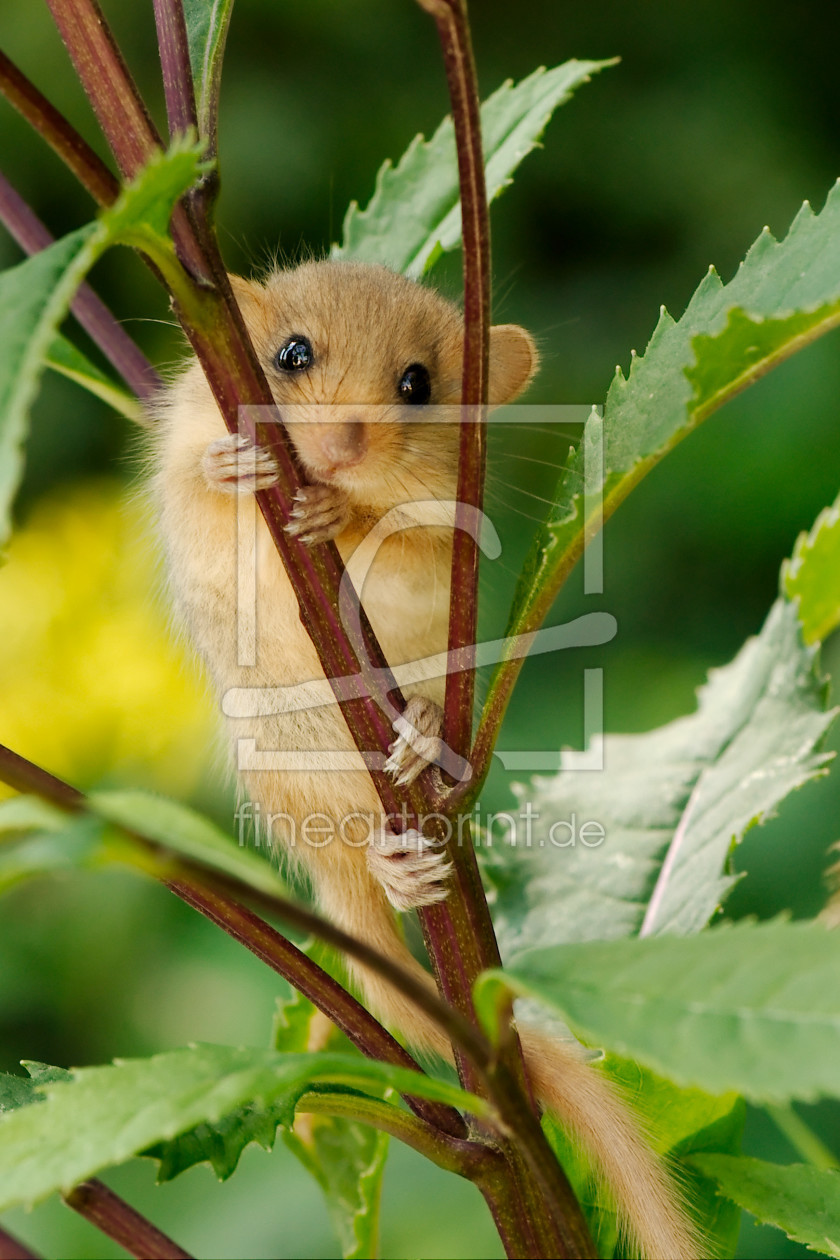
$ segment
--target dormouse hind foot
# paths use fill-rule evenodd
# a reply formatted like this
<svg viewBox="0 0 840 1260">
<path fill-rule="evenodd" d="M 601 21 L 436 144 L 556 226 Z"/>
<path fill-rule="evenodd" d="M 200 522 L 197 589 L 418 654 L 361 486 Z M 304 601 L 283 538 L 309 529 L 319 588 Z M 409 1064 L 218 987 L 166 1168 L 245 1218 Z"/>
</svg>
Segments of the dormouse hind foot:
<svg viewBox="0 0 840 1260">
<path fill-rule="evenodd" d="M 372 837 L 367 853 L 369 869 L 384 890 L 389 903 L 399 912 L 444 901 L 447 895 L 446 881 L 453 867 L 440 848 L 415 829 L 410 829 L 398 835 L 386 828 Z"/>
<path fill-rule="evenodd" d="M 344 531 L 348 523 L 350 515 L 349 501 L 345 492 L 336 486 L 323 484 L 303 486 L 295 496 L 295 506 L 291 513 L 291 520 L 284 530 L 307 544 L 315 544 L 332 540 Z"/>
<path fill-rule="evenodd" d="M 207 484 L 212 488 L 230 494 L 248 493 L 269 488 L 278 481 L 277 467 L 272 455 L 266 448 L 252 445 L 247 437 L 242 434 L 230 434 L 225 437 L 213 442 L 206 448 L 202 460 L 202 469 Z"/>
<path fill-rule="evenodd" d="M 398 785 L 409 785 L 428 765 L 434 763 L 439 757 L 442 745 L 441 734 L 443 722 L 443 713 L 440 707 L 432 701 L 421 696 L 410 697 L 403 714 L 392 724 L 399 737 L 389 747 L 390 756 L 385 764 L 385 770 L 391 774 Z"/>
</svg>

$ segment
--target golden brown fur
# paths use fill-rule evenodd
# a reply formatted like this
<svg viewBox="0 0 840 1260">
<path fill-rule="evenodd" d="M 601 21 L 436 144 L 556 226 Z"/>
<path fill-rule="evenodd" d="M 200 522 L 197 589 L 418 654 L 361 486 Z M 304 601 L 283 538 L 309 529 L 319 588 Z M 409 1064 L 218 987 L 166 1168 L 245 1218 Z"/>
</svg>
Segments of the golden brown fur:
<svg viewBox="0 0 840 1260">
<path fill-rule="evenodd" d="M 311 480 L 336 487 L 346 496 L 347 519 L 335 540 L 345 561 L 382 515 L 397 508 L 410 526 L 412 501 L 455 499 L 458 428 L 428 421 L 416 423 L 395 387 L 406 366 L 420 362 L 430 369 L 433 405 L 458 404 L 463 326 L 458 311 L 432 291 L 375 267 L 320 262 L 273 274 L 264 286 L 235 279 L 236 295 L 300 459 Z M 246 688 L 274 688 L 323 677 L 317 656 L 301 623 L 294 594 L 262 520 L 256 526 L 257 630 L 253 664 L 237 662 L 237 498 L 208 484 L 204 461 L 208 446 L 227 434 L 199 365 L 193 363 L 171 384 L 157 406 L 155 495 L 176 604 L 221 696 Z M 626 1230 L 648 1256 L 693 1256 L 699 1249 L 661 1169 L 626 1108 L 602 1076 L 562 1045 L 528 1029 L 522 1037 L 534 1091 L 593 1153 L 616 1197 Z M 260 805 L 263 825 L 270 815 L 285 815 L 273 838 L 280 844 L 305 817 L 320 813 L 335 821 L 356 813 L 380 820 L 381 808 L 367 772 L 338 769 L 328 754 L 355 749 L 338 706 L 332 703 L 303 711 L 228 718 L 230 740 L 255 739 L 257 750 L 309 750 L 328 755 L 320 769 L 247 769 L 241 774 L 246 791 Z M 408 527 L 390 536 L 377 553 L 362 592 L 364 607 L 392 666 L 446 650 L 451 529 Z M 369 868 L 363 843 L 368 827 L 357 818 L 341 840 L 318 847 L 295 843 L 291 855 L 307 869 L 320 908 L 331 920 L 425 976 L 406 948 L 382 887 Z M 372 1011 L 400 1030 L 410 1043 L 452 1058 L 446 1039 L 413 1005 L 376 977 L 358 968 L 356 973 Z M 537 362 L 532 340 L 523 330 L 507 326 L 492 330 L 490 401 L 507 402 L 525 387 Z M 309 337 L 315 358 L 307 372 L 283 373 L 272 366 L 277 349 L 293 333 Z M 405 688 L 442 703 L 444 678 Z M 363 434 L 364 457 L 353 463 L 345 457 L 350 430 Z M 331 429 L 311 424 L 312 406 L 329 404 Z M 345 454 L 331 464 L 335 446 Z"/>
</svg>

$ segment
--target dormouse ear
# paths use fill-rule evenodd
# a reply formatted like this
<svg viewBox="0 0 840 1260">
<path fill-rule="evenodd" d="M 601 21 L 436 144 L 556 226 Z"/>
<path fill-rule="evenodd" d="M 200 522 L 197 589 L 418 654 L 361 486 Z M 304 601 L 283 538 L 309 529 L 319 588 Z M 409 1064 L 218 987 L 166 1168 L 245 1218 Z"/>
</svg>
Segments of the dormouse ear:
<svg viewBox="0 0 840 1260">
<path fill-rule="evenodd" d="M 491 326 L 490 335 L 489 387 L 489 401 L 493 406 L 511 402 L 523 391 L 537 370 L 539 359 L 535 344 L 530 334 L 522 327 L 510 324 Z"/>
<path fill-rule="evenodd" d="M 228 278 L 237 302 L 244 311 L 257 300 L 262 287 L 256 282 L 234 274 L 229 273 Z"/>
<path fill-rule="evenodd" d="M 256 281 L 247 279 L 230 273 L 229 279 L 234 296 L 241 310 L 250 335 L 256 346 L 258 353 L 266 352 L 267 347 L 266 343 L 271 341 L 272 332 L 270 306 L 264 286 Z"/>
</svg>

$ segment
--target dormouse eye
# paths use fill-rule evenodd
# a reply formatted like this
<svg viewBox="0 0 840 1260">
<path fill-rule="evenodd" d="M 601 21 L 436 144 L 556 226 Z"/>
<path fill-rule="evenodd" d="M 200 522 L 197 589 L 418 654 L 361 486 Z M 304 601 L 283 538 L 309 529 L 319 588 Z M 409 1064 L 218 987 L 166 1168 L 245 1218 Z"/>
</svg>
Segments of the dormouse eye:
<svg viewBox="0 0 840 1260">
<path fill-rule="evenodd" d="M 294 372 L 306 370 L 311 364 L 313 360 L 313 353 L 311 344 L 305 336 L 293 334 L 276 353 L 274 362 L 277 367 L 286 372 Z"/>
<path fill-rule="evenodd" d="M 431 383 L 429 371 L 425 366 L 419 363 L 414 363 L 407 368 L 399 382 L 398 391 L 404 402 L 415 405 L 423 405 L 429 402 L 431 394 Z"/>
</svg>

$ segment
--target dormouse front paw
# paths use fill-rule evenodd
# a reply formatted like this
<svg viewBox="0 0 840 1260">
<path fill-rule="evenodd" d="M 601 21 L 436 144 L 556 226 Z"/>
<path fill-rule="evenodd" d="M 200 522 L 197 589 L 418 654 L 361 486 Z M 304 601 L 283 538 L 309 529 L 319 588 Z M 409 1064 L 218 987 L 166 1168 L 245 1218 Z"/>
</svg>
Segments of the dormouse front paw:
<svg viewBox="0 0 840 1260">
<path fill-rule="evenodd" d="M 447 895 L 446 882 L 453 868 L 439 846 L 428 840 L 417 829 L 410 829 L 399 835 L 386 828 L 372 837 L 367 853 L 369 869 L 383 889 L 390 904 L 398 911 L 406 911 L 444 901 Z"/>
<path fill-rule="evenodd" d="M 268 488 L 277 483 L 278 477 L 276 465 L 271 453 L 266 448 L 255 446 L 242 434 L 230 434 L 208 445 L 202 458 L 202 470 L 208 486 L 228 494 L 250 493 Z"/>
<path fill-rule="evenodd" d="M 399 786 L 410 784 L 430 764 L 434 763 L 440 755 L 443 714 L 439 706 L 432 701 L 421 696 L 413 696 L 408 701 L 403 713 L 392 725 L 398 737 L 389 747 L 390 755 L 384 766 Z"/>
<path fill-rule="evenodd" d="M 346 493 L 338 487 L 324 484 L 303 486 L 295 496 L 295 505 L 291 513 L 291 521 L 285 527 L 286 532 L 307 544 L 321 543 L 334 539 L 344 531 L 350 518 L 350 506 Z"/>
</svg>

